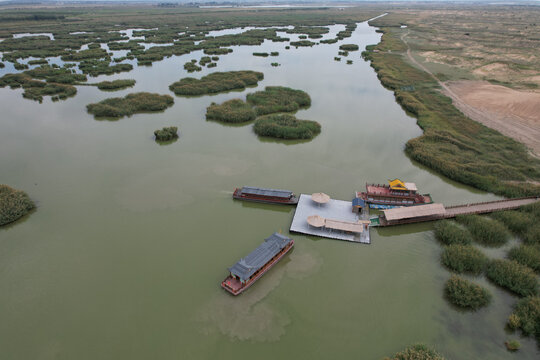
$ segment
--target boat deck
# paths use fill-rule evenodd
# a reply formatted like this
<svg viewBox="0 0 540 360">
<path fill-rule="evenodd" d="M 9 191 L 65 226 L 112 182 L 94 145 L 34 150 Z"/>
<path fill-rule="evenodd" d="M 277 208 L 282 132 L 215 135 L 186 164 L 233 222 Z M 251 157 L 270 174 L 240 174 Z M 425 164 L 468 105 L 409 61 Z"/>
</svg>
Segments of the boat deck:
<svg viewBox="0 0 540 360">
<path fill-rule="evenodd" d="M 328 238 L 368 244 L 370 243 L 369 229 L 357 234 L 353 234 L 324 228 L 317 228 L 310 226 L 307 222 L 307 217 L 313 215 L 318 215 L 324 218 L 350 222 L 355 222 L 362 219 L 356 213 L 352 212 L 352 205 L 351 201 L 346 201 L 331 199 L 328 203 L 320 205 L 311 200 L 311 195 L 301 194 L 296 209 L 289 231 Z"/>
</svg>

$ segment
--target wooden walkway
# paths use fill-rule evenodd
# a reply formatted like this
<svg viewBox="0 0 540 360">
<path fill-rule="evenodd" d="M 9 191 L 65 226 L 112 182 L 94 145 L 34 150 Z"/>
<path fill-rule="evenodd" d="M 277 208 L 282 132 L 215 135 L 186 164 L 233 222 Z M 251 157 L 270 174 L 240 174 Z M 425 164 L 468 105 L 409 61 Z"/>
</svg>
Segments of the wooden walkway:
<svg viewBox="0 0 540 360">
<path fill-rule="evenodd" d="M 506 199 L 493 201 L 452 206 L 445 207 L 445 213 L 440 215 L 436 215 L 425 217 L 409 218 L 390 223 L 384 220 L 382 215 L 375 219 L 372 223 L 373 226 L 388 226 L 431 221 L 453 218 L 459 215 L 478 214 L 482 214 L 500 211 L 517 209 L 519 207 L 540 201 L 540 197 L 525 197 L 523 198 Z"/>
</svg>

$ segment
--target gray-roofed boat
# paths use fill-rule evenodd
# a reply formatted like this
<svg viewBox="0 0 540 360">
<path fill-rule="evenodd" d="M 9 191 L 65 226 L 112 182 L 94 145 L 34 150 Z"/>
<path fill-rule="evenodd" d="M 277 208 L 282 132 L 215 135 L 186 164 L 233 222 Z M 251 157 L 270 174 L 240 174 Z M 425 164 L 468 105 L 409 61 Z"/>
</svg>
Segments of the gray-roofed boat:
<svg viewBox="0 0 540 360">
<path fill-rule="evenodd" d="M 221 283 L 222 287 L 233 295 L 237 295 L 241 293 L 249 287 L 281 259 L 287 253 L 292 249 L 294 242 L 291 238 L 278 233 L 275 233 L 270 236 L 258 247 L 248 255 L 229 268 L 230 275 Z"/>
<path fill-rule="evenodd" d="M 279 204 L 291 204 L 293 205 L 298 203 L 298 199 L 292 191 L 245 186 L 241 188 L 236 188 L 233 194 L 234 199 L 258 202 L 266 203 Z"/>
</svg>

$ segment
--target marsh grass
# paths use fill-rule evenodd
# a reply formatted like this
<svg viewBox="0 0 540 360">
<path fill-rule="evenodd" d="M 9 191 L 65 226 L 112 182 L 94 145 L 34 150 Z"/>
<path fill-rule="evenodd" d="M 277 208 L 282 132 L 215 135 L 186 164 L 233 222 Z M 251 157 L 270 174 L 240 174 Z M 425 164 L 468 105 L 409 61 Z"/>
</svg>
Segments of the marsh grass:
<svg viewBox="0 0 540 360">
<path fill-rule="evenodd" d="M 446 245 L 456 244 L 467 245 L 472 242 L 472 236 L 469 231 L 459 226 L 456 222 L 448 220 L 441 220 L 436 222 L 434 228 L 435 232 L 435 236 L 437 240 Z"/>
<path fill-rule="evenodd" d="M 131 93 L 122 98 L 112 98 L 106 99 L 97 103 L 87 104 L 87 111 L 97 117 L 101 117 L 118 118 L 126 116 L 130 116 L 136 113 L 149 112 L 155 112 L 162 111 L 173 105 L 174 99 L 168 95 L 163 95 L 145 92 Z"/>
<path fill-rule="evenodd" d="M 444 266 L 457 273 L 468 273 L 474 275 L 478 275 L 482 273 L 489 259 L 478 249 L 470 245 L 453 244 L 445 247 L 441 255 L 441 261 Z"/>
<path fill-rule="evenodd" d="M 23 96 L 24 98 L 37 101 L 41 103 L 44 96 L 51 96 L 52 101 L 64 100 L 69 97 L 74 96 L 77 92 L 76 88 L 72 85 L 66 84 L 49 83 L 33 79 L 29 75 L 22 73 L 17 74 L 7 74 L 0 78 L 0 87 L 8 86 L 13 89 L 18 88 L 24 89 Z"/>
<path fill-rule="evenodd" d="M 125 80 L 120 79 L 122 80 L 104 81 L 100 82 L 95 85 L 101 90 L 113 91 L 135 86 L 136 80 L 132 79 L 123 79 Z"/>
<path fill-rule="evenodd" d="M 0 226 L 2 226 L 15 221 L 27 214 L 36 207 L 34 203 L 25 192 L 13 188 L 7 185 L 0 184 Z"/>
<path fill-rule="evenodd" d="M 255 120 L 256 114 L 253 108 L 247 103 L 239 99 L 233 99 L 220 104 L 213 103 L 207 108 L 206 115 L 207 120 L 214 120 L 229 123 L 243 123 Z"/>
<path fill-rule="evenodd" d="M 359 46 L 355 44 L 344 44 L 339 46 L 339 49 L 343 51 L 355 51 L 359 50 Z"/>
<path fill-rule="evenodd" d="M 164 127 L 160 129 L 154 131 L 155 139 L 157 141 L 165 142 L 170 141 L 176 138 L 178 138 L 178 129 L 175 125 L 170 127 Z"/>
<path fill-rule="evenodd" d="M 507 321 L 508 327 L 512 330 L 520 329 L 524 336 L 530 336 L 534 337 L 540 346 L 540 297 L 536 296 L 530 296 L 520 300 L 515 306 L 513 311 Z"/>
<path fill-rule="evenodd" d="M 383 360 L 444 360 L 446 359 L 434 350 L 422 344 L 414 344 L 401 351 L 397 353 L 391 357 L 387 357 Z"/>
<path fill-rule="evenodd" d="M 296 119 L 293 115 L 287 114 L 273 114 L 257 118 L 254 125 L 254 132 L 259 136 L 290 140 L 295 139 L 311 139 L 320 133 L 321 129 L 320 124 L 314 121 Z"/>
<path fill-rule="evenodd" d="M 508 241 L 509 233 L 504 225 L 495 220 L 477 215 L 460 215 L 456 217 L 457 221 L 465 225 L 472 235 L 473 239 L 478 243 L 485 246 L 496 247 L 502 246 Z"/>
<path fill-rule="evenodd" d="M 195 62 L 189 61 L 191 62 L 186 62 L 183 67 L 188 72 L 202 71 L 202 67 L 199 66 L 194 63 Z"/>
<path fill-rule="evenodd" d="M 520 245 L 511 249 L 508 254 L 508 258 L 528 267 L 532 269 L 539 274 L 540 270 L 540 245 Z"/>
<path fill-rule="evenodd" d="M 533 270 L 528 267 L 511 260 L 505 260 L 497 259 L 491 261 L 487 266 L 486 271 L 486 275 L 492 282 L 517 294 L 523 297 L 531 295 L 536 295 L 538 291 L 538 282 L 537 277 Z"/>
<path fill-rule="evenodd" d="M 267 86 L 264 91 L 260 91 L 247 95 L 247 102 L 255 107 L 256 115 L 263 115 L 281 112 L 294 112 L 301 108 L 309 107 L 311 104 L 311 98 L 307 93 L 301 90 L 297 90 L 286 87 L 274 86 Z"/>
<path fill-rule="evenodd" d="M 486 289 L 470 281 L 455 275 L 454 275 L 446 282 L 444 290 L 445 297 L 454 305 L 463 309 L 476 310 L 489 304 L 491 300 L 492 296 Z"/>
<path fill-rule="evenodd" d="M 245 88 L 249 86 L 257 85 L 258 81 L 262 80 L 264 77 L 263 73 L 252 71 L 231 71 L 229 72 L 215 72 L 198 79 L 188 77 L 181 80 L 170 85 L 169 89 L 177 95 L 186 95 L 190 96 L 210 94 Z"/>
</svg>

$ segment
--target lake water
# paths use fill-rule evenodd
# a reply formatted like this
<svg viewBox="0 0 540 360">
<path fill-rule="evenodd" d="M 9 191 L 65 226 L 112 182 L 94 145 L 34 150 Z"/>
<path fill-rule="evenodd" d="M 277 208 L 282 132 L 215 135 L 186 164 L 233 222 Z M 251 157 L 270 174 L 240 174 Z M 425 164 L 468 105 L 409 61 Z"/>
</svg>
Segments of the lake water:
<svg viewBox="0 0 540 360">
<path fill-rule="evenodd" d="M 442 288 L 450 274 L 438 264 L 441 248 L 433 238 L 431 223 L 373 230 L 371 246 L 292 234 L 296 249 L 244 294 L 233 298 L 219 287 L 230 266 L 277 230 L 287 235 L 294 208 L 232 201 L 233 188 L 244 185 L 290 189 L 297 193 L 325 192 L 337 199 L 349 200 L 369 182 L 381 182 L 397 177 L 413 182 L 439 202 L 455 204 L 496 199 L 493 195 L 482 193 L 443 178 L 408 159 L 403 152 L 406 141 L 423 133 L 395 102 L 393 93 L 383 88 L 371 67 L 354 51 L 340 62 L 333 61 L 341 43 L 375 44 L 381 36 L 363 22 L 351 37 L 335 44 L 285 50 L 286 43 L 265 42 L 261 47 L 233 47 L 234 53 L 220 57 L 217 68 L 189 75 L 199 77 L 213 71 L 246 70 L 262 71 L 265 76 L 256 89 L 192 98 L 175 97 L 174 106 L 159 114 L 139 114 L 116 121 L 96 120 L 84 110 L 87 103 L 142 90 L 171 95 L 168 86 L 186 75 L 182 64 L 203 54 L 199 52 L 167 59 L 126 73 L 98 77 L 91 81 L 131 78 L 138 80 L 134 88 L 111 93 L 80 85 L 77 97 L 55 103 L 46 98 L 42 105 L 22 98 L 22 90 L 0 89 L 0 182 L 27 191 L 37 203 L 39 209 L 20 222 L 0 229 L 0 344 L 3 359 L 208 359 L 345 358 L 380 359 L 418 341 L 429 344 L 451 359 L 514 359 L 504 348 L 504 340 L 517 337 L 504 333 L 504 325 L 516 298 L 481 279 L 477 281 L 494 293 L 492 305 L 475 313 L 455 311 L 442 297 Z M 310 142 L 285 142 L 257 138 L 250 125 L 228 126 L 205 120 L 205 108 L 212 103 L 240 97 L 273 84 L 305 90 L 312 96 L 312 106 L 297 113 L 298 118 L 320 121 L 323 132 Z M 169 125 L 179 126 L 180 139 L 171 145 L 158 145 L 153 139 L 153 130 Z M 535 359 L 540 355 L 533 340 L 523 339 L 520 359 Z M 253 57 L 252 52 L 280 51 L 279 57 Z M 269 64 L 276 61 L 282 65 L 275 68 Z M 490 253 L 502 257 L 503 250 Z M 344 26 L 332 27 L 333 34 Z"/>
</svg>

